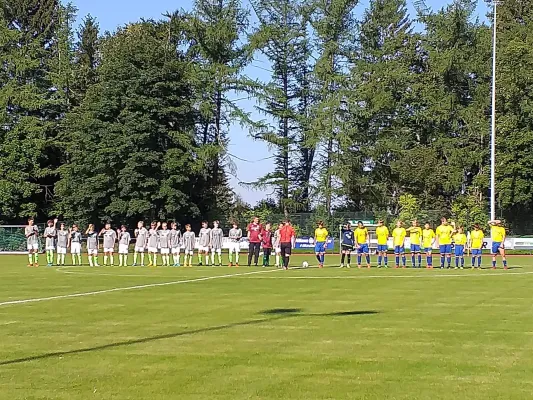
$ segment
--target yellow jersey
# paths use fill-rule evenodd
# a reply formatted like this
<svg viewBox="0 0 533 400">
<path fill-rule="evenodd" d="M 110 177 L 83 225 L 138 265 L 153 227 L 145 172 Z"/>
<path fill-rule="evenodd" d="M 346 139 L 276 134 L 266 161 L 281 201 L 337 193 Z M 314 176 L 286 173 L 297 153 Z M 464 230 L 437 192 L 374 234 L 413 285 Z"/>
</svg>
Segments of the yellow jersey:
<svg viewBox="0 0 533 400">
<path fill-rule="evenodd" d="M 328 236 L 328 232 L 326 228 L 317 228 L 315 231 L 315 238 L 316 242 L 326 242 Z"/>
<path fill-rule="evenodd" d="M 368 230 L 365 226 L 364 228 L 356 228 L 354 232 L 355 237 L 356 239 L 356 243 L 360 245 L 362 244 L 366 244 L 367 242 Z"/>
<path fill-rule="evenodd" d="M 403 246 L 406 235 L 406 229 L 404 228 L 396 228 L 393 230 L 392 237 L 393 235 L 394 246 Z"/>
<path fill-rule="evenodd" d="M 473 249 L 481 249 L 483 245 L 484 234 L 483 231 L 479 230 L 475 230 L 470 233 L 471 247 Z"/>
<path fill-rule="evenodd" d="M 436 236 L 434 231 L 432 230 L 434 229 L 425 229 L 422 231 L 423 247 L 424 248 L 430 248 L 433 246 L 433 242 Z"/>
<path fill-rule="evenodd" d="M 452 234 L 453 230 L 454 230 L 452 226 L 448 225 L 440 225 L 436 230 L 436 235 L 438 239 L 439 243 L 439 245 L 447 245 L 451 244 Z"/>
<path fill-rule="evenodd" d="M 387 245 L 387 243 L 389 235 L 389 231 L 387 227 L 385 226 L 378 226 L 376 229 L 376 233 L 378 245 Z"/>
<path fill-rule="evenodd" d="M 504 228 L 500 226 L 491 226 L 491 237 L 493 241 L 499 243 L 503 242 L 506 235 L 505 228 Z"/>
<path fill-rule="evenodd" d="M 422 231 L 421 227 L 411 227 L 409 228 L 410 236 L 410 243 L 413 245 L 420 245 L 421 243 L 421 239 Z"/>
<path fill-rule="evenodd" d="M 455 245 L 460 245 L 464 246 L 467 242 L 467 236 L 463 233 L 456 233 L 453 237 L 453 238 Z"/>
</svg>

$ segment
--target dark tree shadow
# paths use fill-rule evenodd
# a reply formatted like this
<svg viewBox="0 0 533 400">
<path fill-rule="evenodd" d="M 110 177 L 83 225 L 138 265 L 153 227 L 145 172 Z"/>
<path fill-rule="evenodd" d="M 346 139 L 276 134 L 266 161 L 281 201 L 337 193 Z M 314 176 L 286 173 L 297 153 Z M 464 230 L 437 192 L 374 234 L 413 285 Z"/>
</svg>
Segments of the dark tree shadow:
<svg viewBox="0 0 533 400">
<path fill-rule="evenodd" d="M 303 310 L 298 308 L 278 308 L 261 311 L 259 314 L 268 315 L 274 315 L 271 317 L 251 320 L 215 326 L 177 332 L 154 336 L 117 342 L 96 346 L 70 350 L 52 352 L 15 359 L 0 361 L 0 366 L 11 365 L 76 354 L 80 354 L 138 344 L 147 343 L 155 341 L 208 332 L 218 331 L 238 327 L 256 325 L 268 322 L 301 316 L 314 317 L 343 316 L 366 315 L 379 313 L 376 311 L 350 311 L 327 313 L 322 314 L 302 313 Z"/>
</svg>

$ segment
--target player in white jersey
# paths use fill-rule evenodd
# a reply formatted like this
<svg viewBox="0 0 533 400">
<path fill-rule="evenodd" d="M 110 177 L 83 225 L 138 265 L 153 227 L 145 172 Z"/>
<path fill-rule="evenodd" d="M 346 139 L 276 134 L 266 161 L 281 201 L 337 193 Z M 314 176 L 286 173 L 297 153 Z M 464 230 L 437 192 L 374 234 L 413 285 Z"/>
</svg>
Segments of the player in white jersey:
<svg viewBox="0 0 533 400">
<path fill-rule="evenodd" d="M 104 259 L 104 266 L 108 265 L 108 259 L 110 262 L 110 266 L 114 266 L 114 248 L 117 238 L 117 233 L 112 229 L 110 223 L 106 223 L 104 229 L 102 229 L 99 235 L 103 237 Z"/>
<path fill-rule="evenodd" d="M 65 266 L 65 258 L 67 251 L 69 235 L 69 231 L 65 230 L 65 224 L 61 222 L 59 231 L 57 231 L 57 265 Z"/>
<path fill-rule="evenodd" d="M 159 247 L 159 243 L 158 230 L 162 224 L 159 222 L 152 222 L 149 229 L 148 234 L 147 246 L 148 250 L 149 263 L 148 267 L 157 266 L 157 256 Z"/>
<path fill-rule="evenodd" d="M 281 239 L 280 235 L 280 231 L 283 227 L 284 225 L 283 223 L 279 223 L 278 228 L 274 233 L 273 238 L 273 246 L 275 253 L 275 265 L 278 269 L 279 268 L 281 267 L 280 260 L 281 250 L 281 246 L 280 239 Z"/>
<path fill-rule="evenodd" d="M 77 257 L 78 265 L 82 266 L 81 245 L 82 239 L 82 235 L 77 224 L 73 224 L 72 228 L 69 231 L 69 240 L 68 247 L 70 247 L 71 254 L 72 258 L 72 265 L 76 265 L 76 259 Z"/>
<path fill-rule="evenodd" d="M 181 235 L 181 231 L 177 229 L 178 225 L 175 221 L 171 225 L 170 238 L 171 246 L 171 250 L 173 258 L 173 267 L 180 267 L 180 251 Z"/>
<path fill-rule="evenodd" d="M 127 227 L 124 225 L 122 225 L 120 230 L 117 231 L 119 246 L 119 251 L 118 249 L 119 257 L 119 267 L 127 267 L 127 260 L 129 251 L 129 247 L 131 240 L 131 236 L 129 232 L 127 232 Z"/>
<path fill-rule="evenodd" d="M 57 230 L 56 231 L 57 217 L 56 219 L 47 221 L 47 226 L 44 231 L 43 235 L 45 239 L 45 247 L 47 258 L 47 266 L 53 266 L 53 261 L 54 251 L 56 246 Z"/>
<path fill-rule="evenodd" d="M 184 266 L 192 267 L 192 262 L 194 254 L 194 250 L 196 241 L 195 233 L 191 229 L 191 225 L 187 224 L 185 227 L 186 231 L 183 234 L 182 238 L 184 253 Z"/>
<path fill-rule="evenodd" d="M 162 257 L 162 265 L 170 267 L 170 250 L 171 246 L 170 239 L 170 230 L 167 229 L 167 223 L 163 222 L 161 226 L 161 230 L 158 231 L 159 245 Z"/>
<path fill-rule="evenodd" d="M 212 265 L 215 265 L 215 252 L 218 257 L 218 265 L 222 267 L 222 255 L 221 257 L 222 249 L 222 245 L 224 237 L 223 230 L 219 226 L 219 221 L 213 221 L 213 228 L 210 233 L 210 241 L 212 254 L 211 255 L 211 261 Z"/>
<path fill-rule="evenodd" d="M 25 236 L 27 240 L 28 260 L 28 267 L 34 267 L 32 266 L 38 267 L 39 236 L 39 232 L 38 227 L 34 225 L 34 221 L 33 217 L 28 219 L 28 224 L 25 228 Z"/>
<path fill-rule="evenodd" d="M 235 252 L 235 266 L 238 267 L 239 265 L 239 261 L 240 243 L 242 236 L 242 230 L 238 227 L 238 223 L 234 222 L 228 234 L 229 238 L 229 266 L 232 267 L 233 265 L 233 255 Z"/>
<path fill-rule="evenodd" d="M 137 228 L 134 233 L 136 239 L 134 253 L 134 257 L 133 266 L 137 266 L 137 262 L 138 254 L 140 254 L 141 266 L 144 266 L 144 253 L 147 246 L 148 236 L 148 230 L 144 226 L 144 221 L 138 221 Z"/>
<path fill-rule="evenodd" d="M 85 233 L 87 237 L 87 248 L 89 264 L 92 267 L 99 267 L 98 261 L 98 257 L 99 243 L 98 233 L 96 232 L 94 224 L 89 224 L 88 228 Z"/>
<path fill-rule="evenodd" d="M 202 255 L 205 255 L 205 260 L 206 266 L 209 266 L 209 261 L 210 239 L 210 234 L 211 230 L 208 226 L 208 221 L 203 221 L 201 230 L 199 232 L 198 239 L 199 237 L 198 257 L 199 265 L 202 266 Z"/>
</svg>

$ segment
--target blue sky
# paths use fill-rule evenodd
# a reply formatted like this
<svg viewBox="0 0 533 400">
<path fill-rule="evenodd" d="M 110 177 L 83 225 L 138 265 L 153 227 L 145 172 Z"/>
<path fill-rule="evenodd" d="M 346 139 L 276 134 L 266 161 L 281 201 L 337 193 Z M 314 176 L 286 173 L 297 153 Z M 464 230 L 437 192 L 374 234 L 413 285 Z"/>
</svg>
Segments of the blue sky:
<svg viewBox="0 0 533 400">
<path fill-rule="evenodd" d="M 181 8 L 192 9 L 193 0 L 181 0 L 177 1 L 165 0 L 73 0 L 72 2 L 78 9 L 78 15 L 80 19 L 88 14 L 96 17 L 102 30 L 114 31 L 116 27 L 127 23 L 137 21 L 142 18 L 149 19 L 149 18 L 158 19 L 167 11 L 173 11 Z M 235 125 L 230 128 L 230 143 L 229 152 L 240 159 L 234 158 L 237 169 L 237 176 L 231 178 L 231 183 L 235 190 L 244 200 L 252 205 L 268 196 L 270 191 L 258 191 L 242 187 L 239 182 L 248 182 L 253 181 L 266 172 L 272 169 L 272 160 L 264 160 L 251 163 L 243 160 L 267 158 L 270 154 L 269 150 L 265 144 L 251 139 L 248 133 L 239 126 Z M 246 74 L 252 78 L 267 81 L 269 77 L 267 72 L 257 67 L 260 63 L 254 61 L 254 66 L 247 67 Z M 453 1 L 450 0 L 426 0 L 426 4 L 434 9 L 438 9 Z M 245 111 L 254 112 L 255 101 L 244 100 L 238 103 Z M 486 10 L 484 0 L 479 0 L 478 11 L 481 20 L 485 18 Z M 357 9 L 360 15 L 368 3 L 368 0 L 363 0 Z M 412 17 L 416 14 L 410 0 L 409 11 Z M 242 3 L 247 6 L 247 0 Z M 256 117 L 262 117 L 255 112 Z"/>
</svg>

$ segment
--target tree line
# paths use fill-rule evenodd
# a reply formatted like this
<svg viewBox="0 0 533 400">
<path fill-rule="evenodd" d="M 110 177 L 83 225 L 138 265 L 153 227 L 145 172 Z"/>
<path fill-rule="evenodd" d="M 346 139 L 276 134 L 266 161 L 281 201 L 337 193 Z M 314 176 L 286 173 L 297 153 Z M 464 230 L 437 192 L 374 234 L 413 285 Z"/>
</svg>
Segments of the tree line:
<svg viewBox="0 0 533 400">
<path fill-rule="evenodd" d="M 139 218 L 188 220 L 225 219 L 250 214 L 250 207 L 237 197 L 227 181 L 235 166 L 228 151 L 232 123 L 241 123 L 254 139 L 266 142 L 275 154 L 273 171 L 248 185 L 275 190 L 268 207 L 286 215 L 311 212 L 326 219 L 336 211 L 370 213 L 391 218 L 417 210 L 418 215 L 444 215 L 476 221 L 488 213 L 491 94 L 491 14 L 486 22 L 475 17 L 475 0 L 455 0 L 436 12 L 417 0 L 415 17 L 408 15 L 406 0 L 372 0 L 362 14 L 357 0 L 253 0 L 245 5 L 238 0 L 197 0 L 192 10 L 178 10 L 155 20 L 144 20 L 119 27 L 114 33 L 100 31 L 97 19 L 87 15 L 77 27 L 75 6 L 54 0 L 2 0 L 0 12 L 0 220 L 5 223 L 56 215 L 80 223 L 110 220 L 117 223 L 132 223 Z M 533 4 L 525 0 L 499 0 L 497 75 L 497 209 L 517 234 L 533 226 L 533 67 Z M 247 77 L 246 68 L 263 60 L 270 78 L 263 80 Z M 239 107 L 235 93 L 253 100 L 262 118 L 256 118 Z"/>
</svg>

